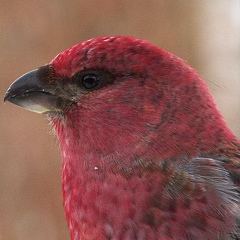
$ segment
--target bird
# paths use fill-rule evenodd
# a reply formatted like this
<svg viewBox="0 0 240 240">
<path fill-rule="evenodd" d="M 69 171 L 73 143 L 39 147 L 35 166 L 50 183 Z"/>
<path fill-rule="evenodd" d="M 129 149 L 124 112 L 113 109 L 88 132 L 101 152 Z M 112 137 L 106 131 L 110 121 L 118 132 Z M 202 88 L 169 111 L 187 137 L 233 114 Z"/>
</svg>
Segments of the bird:
<svg viewBox="0 0 240 240">
<path fill-rule="evenodd" d="M 128 36 L 105 36 L 90 39 L 75 45 L 60 53 L 47 64 L 25 74 L 12 83 L 6 93 L 4 100 L 34 112 L 46 115 L 54 130 L 59 142 L 62 159 L 62 185 L 64 208 L 66 219 L 72 240 L 171 240 L 217 240 L 240 239 L 238 222 L 239 218 L 240 149 L 240 141 L 230 130 L 216 105 L 207 85 L 193 68 L 180 58 L 147 41 Z"/>
</svg>

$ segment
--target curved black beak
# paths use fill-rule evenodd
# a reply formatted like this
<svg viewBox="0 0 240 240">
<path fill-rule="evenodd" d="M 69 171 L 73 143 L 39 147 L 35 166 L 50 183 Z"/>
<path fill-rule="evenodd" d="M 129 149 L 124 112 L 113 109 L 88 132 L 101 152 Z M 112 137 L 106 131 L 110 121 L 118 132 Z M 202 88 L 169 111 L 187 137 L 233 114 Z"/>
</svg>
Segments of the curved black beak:
<svg viewBox="0 0 240 240">
<path fill-rule="evenodd" d="M 39 113 L 45 113 L 55 111 L 60 111 L 62 104 L 61 104 L 63 100 L 59 96 L 54 95 L 53 86 L 49 86 L 44 79 L 41 79 L 41 75 L 42 67 L 29 72 L 23 75 L 11 84 L 11 85 L 7 91 L 4 98 L 4 102 L 8 101 L 19 106 L 31 111 Z"/>
</svg>

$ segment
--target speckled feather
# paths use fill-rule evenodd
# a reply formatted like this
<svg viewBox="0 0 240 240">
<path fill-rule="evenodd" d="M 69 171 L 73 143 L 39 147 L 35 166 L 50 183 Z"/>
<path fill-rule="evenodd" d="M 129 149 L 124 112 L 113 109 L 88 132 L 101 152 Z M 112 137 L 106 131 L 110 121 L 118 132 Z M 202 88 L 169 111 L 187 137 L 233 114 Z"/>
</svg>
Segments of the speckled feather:
<svg viewBox="0 0 240 240">
<path fill-rule="evenodd" d="M 75 104 L 67 106 L 61 114 L 48 114 L 58 136 L 62 154 L 62 174 L 64 203 L 66 215 L 72 239 L 96 239 L 100 240 L 109 239 L 123 240 L 130 239 L 149 240 L 153 239 L 164 240 L 172 239 L 176 240 L 227 239 L 237 239 L 237 218 L 239 214 L 239 199 L 238 188 L 240 172 L 240 157 L 239 142 L 226 125 L 225 121 L 217 109 L 206 85 L 196 73 L 180 59 L 148 42 L 129 37 L 118 36 L 92 39 L 74 46 L 61 53 L 50 62 L 52 74 L 60 89 L 61 94 L 67 98 L 71 95 L 71 99 Z M 75 85 L 70 84 L 75 75 L 89 69 L 107 73 L 111 81 L 103 87 L 90 92 L 79 93 Z"/>
</svg>

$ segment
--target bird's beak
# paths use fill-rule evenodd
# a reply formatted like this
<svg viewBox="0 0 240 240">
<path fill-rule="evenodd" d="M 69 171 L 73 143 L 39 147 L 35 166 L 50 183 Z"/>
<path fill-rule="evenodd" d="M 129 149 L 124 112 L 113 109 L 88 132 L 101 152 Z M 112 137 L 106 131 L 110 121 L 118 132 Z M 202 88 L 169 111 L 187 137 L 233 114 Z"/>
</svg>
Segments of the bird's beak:
<svg viewBox="0 0 240 240">
<path fill-rule="evenodd" d="M 38 113 L 46 113 L 54 111 L 60 111 L 62 104 L 62 99 L 56 95 L 55 95 L 53 90 L 53 86 L 50 86 L 44 82 L 40 74 L 41 68 L 34 70 L 29 72 L 25 74 L 12 83 L 6 93 L 4 98 L 4 102 L 8 101 L 19 106 L 31 111 Z"/>
</svg>

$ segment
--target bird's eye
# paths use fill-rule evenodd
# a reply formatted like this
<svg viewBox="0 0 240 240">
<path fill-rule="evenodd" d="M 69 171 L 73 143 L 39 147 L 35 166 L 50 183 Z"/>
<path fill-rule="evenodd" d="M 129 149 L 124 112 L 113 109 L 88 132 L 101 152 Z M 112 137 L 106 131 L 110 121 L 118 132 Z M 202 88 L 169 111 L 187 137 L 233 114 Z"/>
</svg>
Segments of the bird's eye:
<svg viewBox="0 0 240 240">
<path fill-rule="evenodd" d="M 92 89 L 96 87 L 100 83 L 99 76 L 94 74 L 87 74 L 83 76 L 82 79 L 82 85 L 87 89 Z"/>
</svg>

